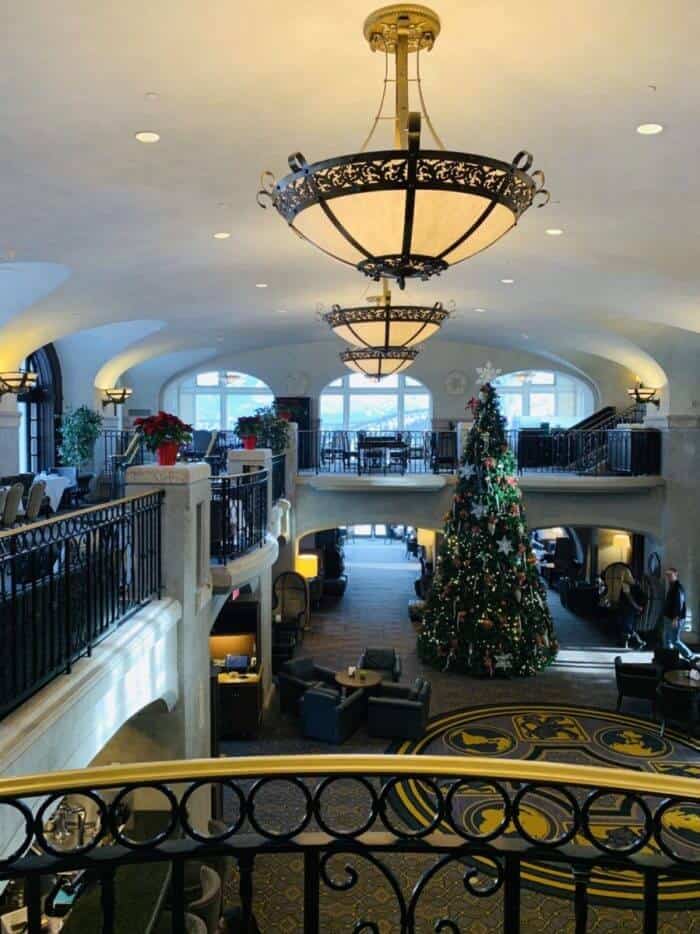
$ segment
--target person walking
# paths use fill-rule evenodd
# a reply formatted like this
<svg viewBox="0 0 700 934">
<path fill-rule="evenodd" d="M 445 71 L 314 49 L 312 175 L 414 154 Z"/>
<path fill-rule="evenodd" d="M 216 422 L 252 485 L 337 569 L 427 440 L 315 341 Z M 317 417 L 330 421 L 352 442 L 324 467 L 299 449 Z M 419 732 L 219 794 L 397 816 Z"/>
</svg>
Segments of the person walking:
<svg viewBox="0 0 700 934">
<path fill-rule="evenodd" d="M 683 642 L 681 638 L 681 628 L 686 616 L 686 598 L 684 589 L 678 578 L 678 570 L 674 567 L 668 567 L 664 573 L 668 584 L 664 604 L 664 617 L 663 640 L 664 647 L 676 650 L 684 659 L 691 660 L 695 657 L 691 650 Z"/>
<path fill-rule="evenodd" d="M 634 648 L 640 650 L 646 647 L 646 643 L 641 639 L 636 630 L 637 625 L 644 608 L 639 599 L 640 590 L 630 570 L 625 570 L 621 585 L 619 603 L 620 622 L 625 641 L 624 648 Z"/>
</svg>

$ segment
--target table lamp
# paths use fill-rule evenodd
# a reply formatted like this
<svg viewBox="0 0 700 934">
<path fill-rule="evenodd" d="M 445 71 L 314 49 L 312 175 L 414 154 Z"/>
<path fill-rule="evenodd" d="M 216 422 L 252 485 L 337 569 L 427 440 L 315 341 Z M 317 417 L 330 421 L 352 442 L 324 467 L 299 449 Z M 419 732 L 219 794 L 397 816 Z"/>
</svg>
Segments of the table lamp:
<svg viewBox="0 0 700 934">
<path fill-rule="evenodd" d="M 308 580 L 312 579 L 318 576 L 319 562 L 318 555 L 310 553 L 298 554 L 295 563 L 296 571 Z"/>
</svg>

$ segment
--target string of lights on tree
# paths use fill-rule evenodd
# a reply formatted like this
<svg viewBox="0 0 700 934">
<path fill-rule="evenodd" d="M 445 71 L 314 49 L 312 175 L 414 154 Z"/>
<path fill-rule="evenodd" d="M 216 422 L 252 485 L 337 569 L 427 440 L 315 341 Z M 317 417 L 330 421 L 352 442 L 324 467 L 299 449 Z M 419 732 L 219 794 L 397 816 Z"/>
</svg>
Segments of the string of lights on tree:
<svg viewBox="0 0 700 934">
<path fill-rule="evenodd" d="M 499 373 L 490 364 L 478 369 L 480 390 L 468 404 L 475 420 L 469 433 L 451 509 L 445 517 L 443 541 L 437 558 L 433 585 L 418 637 L 418 651 L 422 660 L 437 667 L 475 675 L 534 675 L 553 661 L 558 648 L 544 590 L 530 542 L 514 458 L 506 442 L 505 423 L 492 382 Z"/>
</svg>

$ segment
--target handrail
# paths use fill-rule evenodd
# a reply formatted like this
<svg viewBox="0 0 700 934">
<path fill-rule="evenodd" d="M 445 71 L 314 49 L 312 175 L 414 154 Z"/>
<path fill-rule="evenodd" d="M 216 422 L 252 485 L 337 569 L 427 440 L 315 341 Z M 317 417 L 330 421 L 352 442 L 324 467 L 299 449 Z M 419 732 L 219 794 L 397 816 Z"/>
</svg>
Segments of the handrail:
<svg viewBox="0 0 700 934">
<path fill-rule="evenodd" d="M 175 760 L 103 766 L 0 779 L 0 798 L 42 796 L 66 790 L 100 789 L 135 783 L 200 781 L 210 779 L 270 776 L 361 775 L 419 775 L 518 780 L 645 793 L 700 801 L 700 784 L 697 779 L 643 772 L 630 769 L 514 759 L 496 759 L 476 756 L 465 761 L 457 757 L 432 755 L 356 754 L 255 756 L 214 759 Z"/>
<path fill-rule="evenodd" d="M 22 524 L 5 530 L 0 531 L 0 540 L 20 533 L 24 534 L 38 528 L 46 527 L 78 517 L 131 502 L 145 496 L 165 491 L 156 486 L 140 489 L 139 492 L 115 499 L 106 501 L 87 507 L 57 514 L 50 518 L 31 523 Z"/>
</svg>

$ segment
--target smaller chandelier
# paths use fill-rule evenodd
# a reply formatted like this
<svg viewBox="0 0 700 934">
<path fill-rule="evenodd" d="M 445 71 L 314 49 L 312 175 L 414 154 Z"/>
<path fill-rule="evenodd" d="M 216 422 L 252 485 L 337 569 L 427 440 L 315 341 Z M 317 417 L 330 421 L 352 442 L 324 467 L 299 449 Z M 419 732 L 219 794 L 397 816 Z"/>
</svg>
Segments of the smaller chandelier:
<svg viewBox="0 0 700 934">
<path fill-rule="evenodd" d="M 133 395 L 133 389 L 126 387 L 115 387 L 103 389 L 104 396 L 102 402 L 102 407 L 112 404 L 114 408 L 114 414 L 116 415 L 117 406 L 122 405 Z"/>
<path fill-rule="evenodd" d="M 350 349 L 340 353 L 340 359 L 348 368 L 378 381 L 385 377 L 400 373 L 410 367 L 418 354 L 418 350 L 406 347 L 370 348 Z"/>
<path fill-rule="evenodd" d="M 376 302 L 375 307 L 368 306 L 345 308 L 336 305 L 323 317 L 338 338 L 353 346 L 380 349 L 414 347 L 434 335 L 450 315 L 439 302 L 432 306 L 402 305 L 392 305 L 386 279 L 382 279 L 383 295 L 369 300 Z"/>
<path fill-rule="evenodd" d="M 656 397 L 657 389 L 649 387 L 645 387 L 640 381 L 637 385 L 627 390 L 628 395 L 634 399 L 637 404 L 652 404 L 659 408 L 660 400 Z"/>
<path fill-rule="evenodd" d="M 19 370 L 13 371 L 0 372 L 0 396 L 7 394 L 19 395 L 36 388 L 38 381 L 38 376 L 37 372 Z"/>
</svg>

